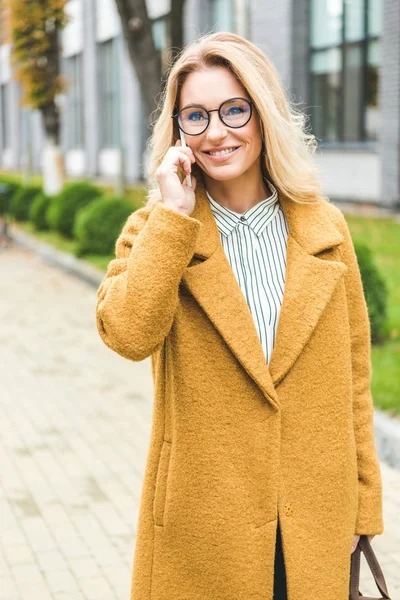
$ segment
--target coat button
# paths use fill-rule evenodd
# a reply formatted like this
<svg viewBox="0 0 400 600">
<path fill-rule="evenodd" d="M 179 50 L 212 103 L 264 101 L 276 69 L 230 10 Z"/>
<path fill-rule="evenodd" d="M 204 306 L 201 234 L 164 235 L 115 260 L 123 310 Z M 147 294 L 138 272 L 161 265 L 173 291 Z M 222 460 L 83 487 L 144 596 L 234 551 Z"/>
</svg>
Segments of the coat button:
<svg viewBox="0 0 400 600">
<path fill-rule="evenodd" d="M 284 507 L 285 515 L 290 516 L 293 514 L 293 509 L 292 504 L 293 503 L 289 502 L 284 505 Z"/>
</svg>

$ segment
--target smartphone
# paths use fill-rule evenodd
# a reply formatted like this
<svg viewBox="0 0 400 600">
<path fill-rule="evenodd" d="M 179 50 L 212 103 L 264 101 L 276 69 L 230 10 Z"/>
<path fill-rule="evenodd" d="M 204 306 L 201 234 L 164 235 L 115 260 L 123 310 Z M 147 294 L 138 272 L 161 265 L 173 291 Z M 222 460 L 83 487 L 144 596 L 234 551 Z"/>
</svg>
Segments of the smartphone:
<svg viewBox="0 0 400 600">
<path fill-rule="evenodd" d="M 181 129 L 179 129 L 180 133 L 180 137 L 181 141 L 183 147 L 187 147 L 187 146 L 184 133 Z M 191 175 L 190 174 L 186 176 L 186 179 L 188 187 L 192 187 Z"/>
</svg>

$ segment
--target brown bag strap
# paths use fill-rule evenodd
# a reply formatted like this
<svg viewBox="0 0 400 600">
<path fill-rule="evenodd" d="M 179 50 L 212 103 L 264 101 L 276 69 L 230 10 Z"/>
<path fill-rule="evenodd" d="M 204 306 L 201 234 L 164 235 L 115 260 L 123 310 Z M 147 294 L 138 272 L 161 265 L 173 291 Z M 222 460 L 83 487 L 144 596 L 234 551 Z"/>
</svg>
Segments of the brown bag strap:
<svg viewBox="0 0 400 600">
<path fill-rule="evenodd" d="M 382 596 L 381 600 L 390 600 L 384 576 L 381 568 L 375 555 L 367 535 L 361 535 L 355 551 L 351 555 L 351 566 L 350 589 L 350 600 L 359 600 L 360 598 L 364 598 L 359 590 L 360 566 L 361 552 L 363 552 L 374 578 L 376 584 Z"/>
</svg>

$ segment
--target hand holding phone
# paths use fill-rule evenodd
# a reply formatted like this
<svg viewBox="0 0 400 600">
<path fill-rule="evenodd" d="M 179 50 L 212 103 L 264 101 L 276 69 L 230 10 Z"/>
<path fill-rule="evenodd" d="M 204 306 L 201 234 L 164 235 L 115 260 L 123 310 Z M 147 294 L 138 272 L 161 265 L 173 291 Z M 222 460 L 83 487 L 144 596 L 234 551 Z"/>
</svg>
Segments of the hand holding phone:
<svg viewBox="0 0 400 600">
<path fill-rule="evenodd" d="M 196 203 L 195 195 L 196 183 L 196 176 L 191 177 L 191 166 L 195 161 L 195 157 L 191 148 L 187 146 L 183 132 L 181 132 L 180 137 L 173 146 L 168 149 L 164 157 L 155 174 L 156 179 L 159 186 L 164 204 L 180 212 L 189 216 L 193 211 Z M 186 176 L 186 180 L 182 182 L 178 174 L 178 168 L 182 168 Z"/>
</svg>

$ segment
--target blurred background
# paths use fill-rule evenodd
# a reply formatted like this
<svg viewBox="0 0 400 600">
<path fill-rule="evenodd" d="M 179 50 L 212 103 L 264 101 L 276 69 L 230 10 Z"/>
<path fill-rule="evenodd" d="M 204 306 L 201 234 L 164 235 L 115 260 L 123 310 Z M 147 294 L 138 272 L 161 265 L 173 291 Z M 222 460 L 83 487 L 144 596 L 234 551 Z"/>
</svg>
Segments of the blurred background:
<svg viewBox="0 0 400 600">
<path fill-rule="evenodd" d="M 146 24 L 140 8 L 133 14 L 124 0 L 73 0 L 63 3 L 49 0 L 48 5 L 65 6 L 66 19 L 63 23 L 57 14 L 61 43 L 59 68 L 64 84 L 59 86 L 56 102 L 60 112 L 60 144 L 65 160 L 66 176 L 117 177 L 122 167 L 127 181 L 132 183 L 143 178 L 142 158 L 148 133 L 147 116 L 154 107 L 148 93 L 160 89 L 160 73 L 165 73 L 172 58 L 171 46 L 177 50 L 200 34 L 213 30 L 233 31 L 250 39 L 272 58 L 291 98 L 310 115 L 313 132 L 321 142 L 324 151 L 317 157 L 323 167 L 325 191 L 333 198 L 372 202 L 391 208 L 399 204 L 399 104 L 399 9 L 397 0 L 266 0 L 259 2 L 241 0 L 147 0 Z M 29 168 L 40 173 L 44 140 L 40 111 L 21 107 L 20 100 L 24 93 L 14 76 L 10 58 L 12 48 L 3 27 L 3 38 L 0 53 L 1 168 L 19 170 Z M 152 38 L 140 47 L 134 45 L 135 32 L 148 30 Z M 14 29 L 14 38 L 21 45 L 21 34 Z M 21 2 L 22 10 L 26 12 L 27 3 Z M 29 60 L 35 59 L 31 46 Z"/>
<path fill-rule="evenodd" d="M 400 598 L 400 1 L 396 0 L 0 0 L 0 360 L 1 370 L 0 397 L 0 509 L 2 514 L 0 600 L 40 599 L 97 600 L 127 599 L 139 503 L 151 423 L 152 389 L 150 362 L 130 363 L 107 349 L 98 336 L 95 321 L 96 290 L 114 253 L 115 242 L 128 215 L 145 204 L 148 183 L 144 166 L 147 143 L 168 71 L 182 46 L 210 31 L 231 31 L 246 37 L 264 51 L 276 65 L 289 99 L 308 116 L 308 125 L 319 142 L 315 159 L 320 166 L 323 190 L 345 214 L 357 253 L 371 325 L 373 398 L 376 443 L 381 461 L 384 489 L 385 533 L 372 541 L 388 582 L 392 600 Z M 377 594 L 366 565 L 362 565 L 362 593 Z"/>
</svg>

